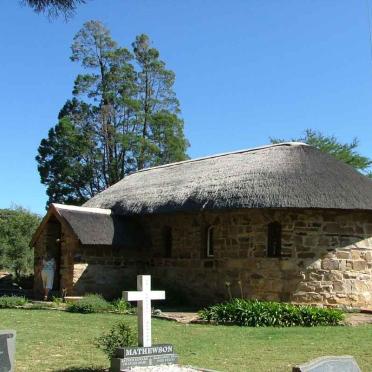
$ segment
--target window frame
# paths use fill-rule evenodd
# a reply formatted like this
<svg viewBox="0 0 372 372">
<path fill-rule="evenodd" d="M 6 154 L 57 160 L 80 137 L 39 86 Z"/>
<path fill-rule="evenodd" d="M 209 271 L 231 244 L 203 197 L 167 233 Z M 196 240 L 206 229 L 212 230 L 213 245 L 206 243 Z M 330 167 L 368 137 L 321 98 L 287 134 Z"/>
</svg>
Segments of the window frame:
<svg viewBox="0 0 372 372">
<path fill-rule="evenodd" d="M 209 258 L 214 258 L 214 242 L 213 233 L 215 226 L 213 225 L 209 225 L 206 232 L 207 237 L 206 244 L 206 257 Z M 211 251 L 211 246 L 212 248 L 212 254 Z M 211 233 L 212 231 L 212 235 Z M 212 241 L 212 245 L 211 243 Z"/>
<path fill-rule="evenodd" d="M 167 258 L 172 258 L 173 256 L 173 230 L 171 226 L 167 225 L 164 225 L 162 231 L 162 241 L 164 257 Z"/>
<path fill-rule="evenodd" d="M 267 226 L 267 257 L 272 258 L 281 258 L 282 256 L 282 227 L 281 223 L 277 221 L 272 221 L 274 222 L 270 222 Z"/>
</svg>

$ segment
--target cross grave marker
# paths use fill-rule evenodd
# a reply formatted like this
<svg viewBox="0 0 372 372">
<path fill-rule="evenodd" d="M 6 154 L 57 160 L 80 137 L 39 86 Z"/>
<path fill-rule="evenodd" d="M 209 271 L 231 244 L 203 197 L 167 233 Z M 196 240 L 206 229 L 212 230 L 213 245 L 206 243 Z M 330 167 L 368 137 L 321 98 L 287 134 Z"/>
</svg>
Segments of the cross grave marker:
<svg viewBox="0 0 372 372">
<path fill-rule="evenodd" d="M 137 308 L 138 330 L 138 340 L 139 346 L 146 347 L 152 347 L 151 322 L 151 300 L 160 300 L 165 299 L 165 291 L 151 291 L 151 275 L 137 275 L 137 287 L 138 291 L 123 291 L 123 298 L 128 301 L 137 301 Z"/>
<path fill-rule="evenodd" d="M 115 355 L 111 360 L 110 372 L 119 372 L 128 371 L 133 367 L 176 364 L 178 359 L 178 355 L 174 351 L 173 345 L 167 344 L 152 345 L 151 332 L 151 300 L 156 300 L 165 299 L 165 291 L 151 291 L 151 275 L 137 275 L 137 291 L 123 291 L 123 298 L 128 301 L 137 301 L 138 337 L 138 347 L 120 347 L 116 349 Z"/>
</svg>

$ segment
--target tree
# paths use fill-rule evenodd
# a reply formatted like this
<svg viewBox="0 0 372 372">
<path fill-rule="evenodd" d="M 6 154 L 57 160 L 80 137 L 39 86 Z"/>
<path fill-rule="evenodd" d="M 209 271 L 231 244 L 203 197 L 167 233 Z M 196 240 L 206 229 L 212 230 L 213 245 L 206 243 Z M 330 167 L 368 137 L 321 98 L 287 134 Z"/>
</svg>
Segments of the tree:
<svg viewBox="0 0 372 372">
<path fill-rule="evenodd" d="M 41 141 L 36 159 L 38 163 L 38 169 L 42 183 L 48 185 L 47 192 L 50 201 L 62 203 L 75 204 L 79 205 L 97 193 L 103 190 L 104 186 L 104 182 L 101 176 L 97 171 L 100 167 L 100 155 L 96 147 L 96 141 L 94 129 L 92 127 L 93 116 L 89 106 L 74 99 L 65 104 L 59 115 L 59 122 L 55 127 L 49 130 L 48 138 Z"/>
<path fill-rule="evenodd" d="M 68 101 L 60 112 L 58 123 L 41 142 L 36 159 L 42 183 L 46 185 L 49 202 L 62 202 L 80 204 L 94 195 L 117 182 L 127 175 L 142 168 L 187 159 L 186 151 L 189 144 L 184 135 L 184 124 L 180 116 L 179 104 L 173 89 L 176 74 L 166 69 L 158 51 L 152 47 L 149 37 L 145 35 L 137 35 L 131 50 L 119 46 L 112 38 L 109 31 L 99 21 L 88 21 L 73 39 L 71 60 L 80 64 L 85 71 L 75 79 L 73 91 L 74 99 Z"/>
<path fill-rule="evenodd" d="M 27 5 L 33 9 L 37 13 L 46 13 L 52 17 L 62 14 L 66 17 L 70 16 L 75 12 L 76 8 L 79 4 L 83 4 L 86 3 L 86 0 L 23 0 L 23 3 Z"/>
<path fill-rule="evenodd" d="M 357 170 L 371 177 L 370 169 L 372 165 L 372 160 L 358 153 L 357 149 L 359 144 L 358 138 L 354 138 L 350 143 L 342 143 L 334 136 L 328 136 L 308 128 L 305 132 L 304 137 L 290 140 L 296 142 L 303 142 L 313 146 L 324 152 L 330 154 L 336 158 L 348 164 Z M 275 143 L 286 142 L 286 140 L 280 139 L 270 138 L 271 143 Z"/>
<path fill-rule="evenodd" d="M 13 270 L 18 280 L 22 273 L 23 274 L 31 271 L 33 267 L 33 250 L 28 246 L 32 236 L 40 222 L 40 217 L 21 207 L 17 206 L 10 209 L 0 209 L 0 267 Z"/>
<path fill-rule="evenodd" d="M 137 74 L 138 90 L 137 94 L 138 108 L 136 112 L 139 123 L 138 127 L 139 131 L 138 135 L 140 139 L 139 144 L 138 152 L 136 157 L 138 170 L 155 163 L 161 162 L 160 159 L 165 160 L 165 157 L 161 155 L 162 147 L 161 139 L 165 140 L 163 144 L 166 146 L 172 142 L 177 143 L 179 149 L 184 149 L 185 145 L 183 135 L 180 131 L 183 127 L 182 121 L 178 118 L 179 108 L 179 103 L 173 91 L 173 86 L 175 79 L 175 75 L 172 71 L 165 69 L 165 63 L 159 59 L 159 53 L 156 49 L 151 47 L 149 37 L 143 34 L 136 37 L 135 41 L 132 45 L 136 62 L 139 66 L 139 70 Z M 177 160 L 183 160 L 182 156 L 176 156 Z M 171 156 L 169 161 L 173 160 Z M 173 154 L 172 150 L 169 154 Z"/>
</svg>

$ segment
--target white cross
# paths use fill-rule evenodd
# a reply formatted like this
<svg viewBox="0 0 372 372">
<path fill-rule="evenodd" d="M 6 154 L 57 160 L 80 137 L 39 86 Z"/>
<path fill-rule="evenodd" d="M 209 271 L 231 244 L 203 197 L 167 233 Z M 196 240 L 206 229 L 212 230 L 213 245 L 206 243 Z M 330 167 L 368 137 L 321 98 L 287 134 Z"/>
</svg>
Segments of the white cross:
<svg viewBox="0 0 372 372">
<path fill-rule="evenodd" d="M 123 291 L 123 298 L 128 301 L 137 301 L 138 332 L 138 340 L 139 346 L 148 347 L 152 346 L 151 333 L 151 300 L 160 300 L 165 299 L 165 291 L 151 291 L 151 275 L 137 275 L 137 291 Z"/>
</svg>

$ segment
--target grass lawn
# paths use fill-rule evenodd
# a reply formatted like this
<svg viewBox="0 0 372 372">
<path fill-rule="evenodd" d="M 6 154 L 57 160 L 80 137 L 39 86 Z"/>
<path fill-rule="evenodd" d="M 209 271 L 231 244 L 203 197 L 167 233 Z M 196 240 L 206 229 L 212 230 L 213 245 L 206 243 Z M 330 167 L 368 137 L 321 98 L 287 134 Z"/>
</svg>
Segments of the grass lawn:
<svg viewBox="0 0 372 372">
<path fill-rule="evenodd" d="M 224 371 L 291 371 L 291 366 L 324 355 L 354 355 L 363 372 L 372 371 L 372 326 L 347 327 L 289 328 L 245 328 L 233 326 L 185 325 L 163 320 L 153 320 L 153 343 L 173 343 L 181 363 Z M 46 371 L 83 371 L 89 368 L 99 371 L 109 365 L 104 354 L 91 343 L 94 338 L 110 328 L 112 324 L 124 318 L 135 325 L 137 317 L 112 314 L 73 314 L 60 311 L 38 310 L 21 310 L 1 309 L 0 314 L 0 329 L 15 329 L 17 333 L 17 349 L 16 353 L 17 371 L 41 372 Z"/>
</svg>

